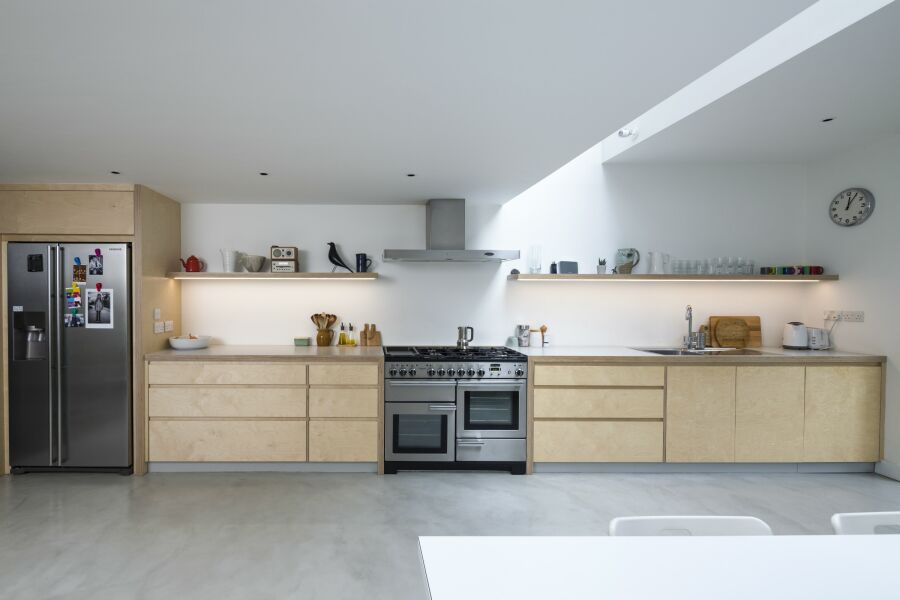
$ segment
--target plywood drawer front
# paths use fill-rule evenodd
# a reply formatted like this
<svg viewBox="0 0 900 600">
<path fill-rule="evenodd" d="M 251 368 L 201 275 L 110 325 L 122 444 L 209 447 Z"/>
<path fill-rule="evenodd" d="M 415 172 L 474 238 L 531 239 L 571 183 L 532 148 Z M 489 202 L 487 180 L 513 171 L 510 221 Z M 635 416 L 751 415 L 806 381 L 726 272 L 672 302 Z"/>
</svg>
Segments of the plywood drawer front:
<svg viewBox="0 0 900 600">
<path fill-rule="evenodd" d="M 614 419 L 639 418 L 662 419 L 664 411 L 664 390 L 648 389 L 602 389 L 580 388 L 536 388 L 534 392 L 534 418 L 605 418 Z"/>
<path fill-rule="evenodd" d="M 356 364 L 311 364 L 309 370 L 310 384 L 317 385 L 378 385 L 378 363 L 358 363 Z"/>
<path fill-rule="evenodd" d="M 374 420 L 363 421 L 341 420 L 310 420 L 309 425 L 309 461 L 314 462 L 377 462 L 378 450 L 378 422 Z"/>
<path fill-rule="evenodd" d="M 310 388 L 309 393 L 309 413 L 311 417 L 339 417 L 378 418 L 379 392 L 378 388 Z"/>
<path fill-rule="evenodd" d="M 541 386 L 642 386 L 663 387 L 665 382 L 665 368 L 661 366 L 625 366 L 603 365 L 535 365 L 534 372 L 534 385 Z"/>
<path fill-rule="evenodd" d="M 534 461 L 539 462 L 661 462 L 663 458 L 663 422 L 647 421 L 534 421 Z"/>
<path fill-rule="evenodd" d="M 268 385 L 302 385 L 306 383 L 306 363 L 208 362 L 186 362 L 151 362 L 149 368 L 149 384 L 160 384 L 186 385 L 195 384 L 245 384 Z"/>
<path fill-rule="evenodd" d="M 149 414 L 150 418 L 168 417 L 306 417 L 306 387 L 284 387 L 280 388 L 258 387 L 191 386 L 185 387 L 165 387 L 151 386 L 149 390 Z"/>
<path fill-rule="evenodd" d="M 306 460 L 306 420 L 167 420 L 157 419 L 149 421 L 149 461 L 289 461 L 293 462 Z"/>
<path fill-rule="evenodd" d="M 811 366 L 806 369 L 805 417 L 804 440 L 804 460 L 814 462 L 872 462 L 880 459 L 881 400 L 882 367 L 852 366 Z"/>
</svg>

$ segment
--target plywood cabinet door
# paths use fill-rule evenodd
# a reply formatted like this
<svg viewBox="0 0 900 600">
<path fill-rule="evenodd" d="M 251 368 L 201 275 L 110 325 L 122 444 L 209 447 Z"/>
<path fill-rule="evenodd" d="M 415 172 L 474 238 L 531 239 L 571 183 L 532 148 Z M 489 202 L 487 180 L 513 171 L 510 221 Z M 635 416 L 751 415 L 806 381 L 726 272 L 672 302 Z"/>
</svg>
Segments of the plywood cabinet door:
<svg viewBox="0 0 900 600">
<path fill-rule="evenodd" d="M 882 372 L 879 366 L 809 366 L 806 370 L 804 460 L 808 462 L 872 462 L 880 459 L 881 397 Z"/>
<path fill-rule="evenodd" d="M 735 452 L 735 462 L 798 462 L 803 460 L 804 401 L 805 368 L 801 366 L 742 366 L 737 368 L 736 377 Z"/>
<path fill-rule="evenodd" d="M 735 421 L 735 386 L 736 368 L 724 366 L 687 366 L 683 367 L 667 367 L 666 462 L 734 462 Z"/>
</svg>

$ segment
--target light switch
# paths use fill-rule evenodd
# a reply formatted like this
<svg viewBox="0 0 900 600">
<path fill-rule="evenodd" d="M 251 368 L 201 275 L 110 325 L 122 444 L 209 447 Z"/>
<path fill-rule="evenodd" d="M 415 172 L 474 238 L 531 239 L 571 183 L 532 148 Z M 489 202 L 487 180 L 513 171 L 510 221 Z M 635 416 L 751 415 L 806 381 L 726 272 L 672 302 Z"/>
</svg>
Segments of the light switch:
<svg viewBox="0 0 900 600">
<path fill-rule="evenodd" d="M 165 333 L 166 332 L 173 332 L 174 330 L 174 321 L 172 320 L 168 320 L 164 322 Z"/>
<path fill-rule="evenodd" d="M 155 334 L 157 334 L 164 333 L 165 329 L 164 328 L 164 323 L 161 321 L 156 321 L 155 320 L 153 329 Z"/>
<path fill-rule="evenodd" d="M 161 309 L 159 308 L 154 308 L 153 311 L 153 318 L 156 322 L 157 321 L 161 320 Z"/>
</svg>

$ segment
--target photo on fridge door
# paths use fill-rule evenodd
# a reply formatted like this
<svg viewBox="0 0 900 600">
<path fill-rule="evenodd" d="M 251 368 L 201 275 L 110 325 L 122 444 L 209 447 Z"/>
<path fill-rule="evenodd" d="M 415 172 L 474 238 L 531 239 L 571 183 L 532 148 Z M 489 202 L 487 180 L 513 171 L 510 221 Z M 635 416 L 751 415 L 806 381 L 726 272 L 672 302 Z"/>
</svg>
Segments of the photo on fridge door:
<svg viewBox="0 0 900 600">
<path fill-rule="evenodd" d="M 113 311 L 114 301 L 113 290 L 109 289 L 96 290 L 89 290 L 87 294 L 87 305 L 86 309 L 87 317 L 87 328 L 113 328 Z"/>
</svg>

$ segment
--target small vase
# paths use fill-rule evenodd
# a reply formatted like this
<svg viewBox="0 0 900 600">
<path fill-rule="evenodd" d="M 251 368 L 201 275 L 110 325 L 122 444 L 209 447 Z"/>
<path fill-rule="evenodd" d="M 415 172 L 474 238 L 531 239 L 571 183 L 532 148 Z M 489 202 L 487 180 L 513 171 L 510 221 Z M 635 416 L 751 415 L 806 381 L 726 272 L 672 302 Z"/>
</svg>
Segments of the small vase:
<svg viewBox="0 0 900 600">
<path fill-rule="evenodd" d="M 329 329 L 319 329 L 317 331 L 316 342 L 318 346 L 330 346 L 333 340 L 334 334 L 333 330 Z"/>
</svg>

